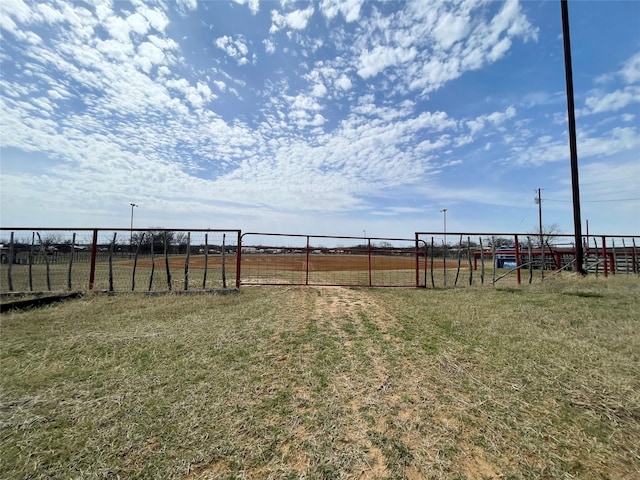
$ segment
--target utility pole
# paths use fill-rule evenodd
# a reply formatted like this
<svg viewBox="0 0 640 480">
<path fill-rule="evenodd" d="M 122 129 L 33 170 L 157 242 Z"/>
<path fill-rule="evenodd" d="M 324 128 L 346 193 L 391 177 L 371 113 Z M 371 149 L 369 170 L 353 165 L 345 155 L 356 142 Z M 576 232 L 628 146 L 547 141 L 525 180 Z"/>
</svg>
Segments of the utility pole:
<svg viewBox="0 0 640 480">
<path fill-rule="evenodd" d="M 541 190 L 539 187 L 537 190 L 537 197 L 535 200 L 538 205 L 539 215 L 539 232 L 540 240 L 539 240 L 541 248 L 543 248 L 544 244 L 543 230 L 542 215 L 542 207 Z"/>
<path fill-rule="evenodd" d="M 562 25 L 564 49 L 567 98 L 568 119 L 570 155 L 574 221 L 575 249 L 576 254 L 575 259 L 575 265 L 576 271 L 583 275 L 587 273 L 584 268 L 584 252 L 582 240 L 582 230 L 580 210 L 579 182 L 575 114 L 571 54 L 568 7 L 567 0 L 561 0 Z"/>
</svg>

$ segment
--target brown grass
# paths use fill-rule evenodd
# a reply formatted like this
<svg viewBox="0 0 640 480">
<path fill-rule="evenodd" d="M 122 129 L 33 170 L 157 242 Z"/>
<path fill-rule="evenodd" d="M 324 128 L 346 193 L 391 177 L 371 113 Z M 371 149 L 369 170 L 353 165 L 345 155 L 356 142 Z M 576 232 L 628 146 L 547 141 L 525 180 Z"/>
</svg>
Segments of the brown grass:
<svg viewBox="0 0 640 480">
<path fill-rule="evenodd" d="M 225 478 L 412 479 L 540 478 L 631 479 L 640 476 L 640 332 L 636 307 L 640 302 L 637 278 L 573 278 L 522 288 L 428 290 L 412 289 L 393 290 L 297 287 L 250 287 L 233 296 L 93 296 L 57 306 L 1 316 L 0 478 Z"/>
</svg>

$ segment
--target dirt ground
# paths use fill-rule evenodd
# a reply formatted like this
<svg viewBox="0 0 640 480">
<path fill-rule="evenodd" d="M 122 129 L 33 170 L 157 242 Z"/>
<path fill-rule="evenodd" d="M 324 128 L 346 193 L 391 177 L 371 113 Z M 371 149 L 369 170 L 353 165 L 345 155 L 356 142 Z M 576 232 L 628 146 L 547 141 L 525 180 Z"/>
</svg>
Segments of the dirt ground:
<svg viewBox="0 0 640 480">
<path fill-rule="evenodd" d="M 241 258 L 243 271 L 267 269 L 285 271 L 306 271 L 306 265 L 307 259 L 305 254 L 243 254 Z M 313 254 L 309 256 L 309 271 L 321 272 L 340 271 L 367 271 L 369 267 L 369 257 L 365 255 L 335 255 Z M 415 256 L 393 256 L 371 255 L 371 270 L 404 270 L 415 269 L 416 261 Z M 189 269 L 205 269 L 205 255 L 194 255 L 189 258 Z M 169 265 L 171 270 L 184 268 L 186 257 L 182 256 L 169 257 Z M 221 255 L 210 255 L 207 260 L 207 269 L 220 269 L 222 259 Z M 233 272 L 236 265 L 236 255 L 226 255 L 225 260 L 225 267 Z M 151 258 L 146 258 L 137 261 L 138 267 L 151 268 Z M 163 269 L 165 265 L 165 257 L 155 257 L 155 268 Z M 434 269 L 443 268 L 442 259 L 436 259 L 434 263 Z M 457 263 L 449 259 L 446 266 L 453 268 Z M 424 268 L 424 258 L 420 258 L 421 268 Z"/>
</svg>

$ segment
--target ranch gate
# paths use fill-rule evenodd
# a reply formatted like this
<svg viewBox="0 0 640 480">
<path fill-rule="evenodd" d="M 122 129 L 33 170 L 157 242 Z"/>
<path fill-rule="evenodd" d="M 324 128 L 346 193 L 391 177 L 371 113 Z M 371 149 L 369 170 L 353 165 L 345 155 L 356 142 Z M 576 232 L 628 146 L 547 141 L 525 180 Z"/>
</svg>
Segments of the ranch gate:
<svg viewBox="0 0 640 480">
<path fill-rule="evenodd" d="M 150 292 L 166 291 L 181 292 L 235 289 L 248 285 L 302 285 L 441 288 L 530 283 L 574 270 L 575 249 L 570 235 L 548 235 L 541 238 L 533 234 L 417 232 L 413 238 L 399 238 L 281 234 L 218 229 L 89 229 L 0 228 L 0 294 L 6 296 L 29 293 L 93 291 Z M 585 267 L 593 274 L 606 276 L 614 274 L 640 275 L 639 236 L 585 236 Z"/>
</svg>

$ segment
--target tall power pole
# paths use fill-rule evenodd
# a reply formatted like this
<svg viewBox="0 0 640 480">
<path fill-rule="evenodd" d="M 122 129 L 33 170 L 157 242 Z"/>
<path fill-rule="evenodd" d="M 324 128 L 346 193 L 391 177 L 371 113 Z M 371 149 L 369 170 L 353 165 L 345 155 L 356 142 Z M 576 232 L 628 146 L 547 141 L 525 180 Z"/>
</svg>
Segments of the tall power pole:
<svg viewBox="0 0 640 480">
<path fill-rule="evenodd" d="M 568 10 L 567 0 L 561 0 L 562 26 L 563 33 L 567 98 L 569 137 L 571 163 L 571 172 L 574 220 L 575 250 L 575 269 L 581 274 L 585 276 L 586 272 L 583 265 L 584 261 L 584 253 L 582 239 L 579 186 L 577 148 L 576 129 L 573 84 Z"/>
</svg>

